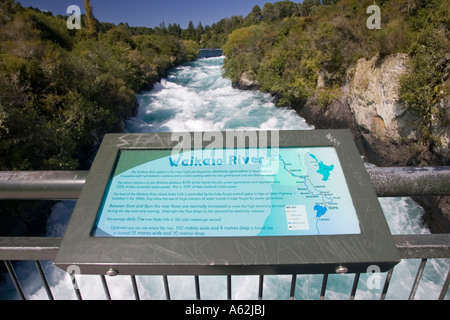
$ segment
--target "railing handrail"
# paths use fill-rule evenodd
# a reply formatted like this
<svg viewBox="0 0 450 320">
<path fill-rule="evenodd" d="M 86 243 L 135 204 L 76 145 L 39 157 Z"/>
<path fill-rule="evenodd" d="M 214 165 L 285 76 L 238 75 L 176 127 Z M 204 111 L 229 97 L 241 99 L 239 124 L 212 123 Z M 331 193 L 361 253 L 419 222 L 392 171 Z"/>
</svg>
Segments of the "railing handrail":
<svg viewBox="0 0 450 320">
<path fill-rule="evenodd" d="M 89 171 L 1 171 L 0 176 L 0 200 L 77 200 L 88 176 Z M 377 167 L 367 169 L 368 173 L 377 195 L 381 197 L 410 196 L 429 196 L 450 195 L 450 167 L 424 167 L 420 168 L 410 167 Z M 26 237 L 0 237 L 0 260 L 53 260 L 57 253 L 62 238 Z M 425 235 L 394 235 L 394 240 L 402 258 L 450 258 L 450 234 L 429 234 Z"/>
<path fill-rule="evenodd" d="M 78 199 L 87 178 L 89 171 L 2 171 L 0 174 L 0 200 L 73 200 Z"/>
<path fill-rule="evenodd" d="M 12 261 L 27 260 L 31 261 L 38 260 L 52 261 L 56 257 L 62 238 L 60 237 L 0 237 L 0 260 L 10 260 Z M 450 234 L 409 234 L 407 235 L 393 235 L 394 241 L 399 251 L 400 259 L 406 259 L 439 258 L 450 258 Z"/>
<path fill-rule="evenodd" d="M 441 196 L 450 195 L 450 167 L 380 167 L 367 169 L 371 181 L 378 197 L 397 197 L 426 196 Z"/>
<path fill-rule="evenodd" d="M 87 178 L 89 171 L 2 171 L 0 174 L 0 200 L 63 200 L 78 199 Z M 420 168 L 410 167 L 378 167 L 367 169 L 367 171 L 376 193 L 379 197 L 418 196 L 437 196 L 450 195 L 450 167 L 424 167 Z"/>
<path fill-rule="evenodd" d="M 0 200 L 77 200 L 88 176 L 89 171 L 2 171 L 0 175 Z M 376 193 L 380 197 L 419 196 L 433 196 L 450 195 L 450 167 L 428 167 L 422 168 L 398 167 L 390 168 L 371 168 L 367 170 Z M 57 237 L 0 237 L 0 260 L 3 260 L 19 295 L 22 299 L 26 298 L 14 271 L 11 261 L 35 261 L 50 300 L 54 299 L 39 261 L 51 261 L 55 259 L 63 238 Z M 422 259 L 409 297 L 413 300 L 428 258 L 439 258 L 450 259 L 450 234 L 409 234 L 407 235 L 394 235 L 393 238 L 401 259 Z M 449 271 L 438 299 L 444 299 L 450 283 L 450 272 Z M 393 270 L 392 268 L 387 274 L 381 298 L 385 298 Z M 231 275 L 227 273 L 227 298 L 231 299 Z M 296 274 L 292 274 L 292 278 L 290 298 L 294 298 L 296 278 Z M 352 300 L 355 295 L 359 274 L 355 274 L 351 297 Z M 163 275 L 166 297 L 170 299 L 167 275 Z M 131 276 L 135 297 L 139 297 L 135 276 Z M 324 274 L 322 287 L 321 300 L 324 296 L 328 275 Z M 196 296 L 200 299 L 199 276 L 194 274 L 196 282 Z M 110 297 L 104 274 L 100 275 L 107 297 Z M 259 297 L 262 297 L 263 275 L 259 276 Z M 78 299 L 82 298 L 73 276 L 74 288 Z"/>
<path fill-rule="evenodd" d="M 30 261 L 34 261 L 38 260 L 45 261 L 53 261 L 57 254 L 63 238 L 61 237 L 0 237 L 0 260 L 23 261 L 21 260 Z"/>
</svg>

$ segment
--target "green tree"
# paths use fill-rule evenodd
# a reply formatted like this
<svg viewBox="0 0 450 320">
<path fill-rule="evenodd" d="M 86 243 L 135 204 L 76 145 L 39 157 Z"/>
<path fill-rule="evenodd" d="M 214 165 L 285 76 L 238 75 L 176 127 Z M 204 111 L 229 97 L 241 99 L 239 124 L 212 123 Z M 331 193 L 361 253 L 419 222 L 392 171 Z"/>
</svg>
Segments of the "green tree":
<svg viewBox="0 0 450 320">
<path fill-rule="evenodd" d="M 180 38 L 182 37 L 182 29 L 179 24 L 175 24 L 169 24 L 168 29 L 168 33 L 173 36 Z"/>
<path fill-rule="evenodd" d="M 296 4 L 290 1 L 287 0 L 274 3 L 274 7 L 273 9 L 276 19 L 282 20 L 282 19 L 291 17 L 292 16 L 296 13 Z"/>
<path fill-rule="evenodd" d="M 192 21 L 189 21 L 187 28 L 184 30 L 183 35 L 183 39 L 188 40 L 194 40 L 195 42 L 196 36 L 196 30 Z"/>
<path fill-rule="evenodd" d="M 196 36 L 195 41 L 199 42 L 202 36 L 205 32 L 204 28 L 201 22 L 199 22 L 198 26 L 197 24 L 196 32 Z"/>
<path fill-rule="evenodd" d="M 308 16 L 312 15 L 320 4 L 320 0 L 304 0 L 300 8 L 300 16 Z"/>
<path fill-rule="evenodd" d="M 244 22 L 247 24 L 252 24 L 262 20 L 262 11 L 260 7 L 261 6 L 255 5 L 252 9 L 252 11 L 245 17 Z"/>
<path fill-rule="evenodd" d="M 95 37 L 90 36 L 90 31 L 85 28 L 75 31 L 66 29 L 64 16 L 54 17 L 34 9 L 25 9 L 18 5 L 13 7 L 10 1 L 0 3 L 1 20 L 0 39 L 0 170 L 68 170 L 88 167 L 88 161 L 105 133 L 121 131 L 123 122 L 135 112 L 136 92 L 149 87 L 161 78 L 167 69 L 187 60 L 196 58 L 199 46 L 193 41 L 183 41 L 171 35 L 155 35 L 150 28 L 131 28 L 126 24 L 99 24 L 101 27 Z"/>
<path fill-rule="evenodd" d="M 262 12 L 263 19 L 267 21 L 271 21 L 276 19 L 276 14 L 274 8 L 274 4 L 273 4 L 269 2 L 264 5 L 261 14 Z"/>
</svg>

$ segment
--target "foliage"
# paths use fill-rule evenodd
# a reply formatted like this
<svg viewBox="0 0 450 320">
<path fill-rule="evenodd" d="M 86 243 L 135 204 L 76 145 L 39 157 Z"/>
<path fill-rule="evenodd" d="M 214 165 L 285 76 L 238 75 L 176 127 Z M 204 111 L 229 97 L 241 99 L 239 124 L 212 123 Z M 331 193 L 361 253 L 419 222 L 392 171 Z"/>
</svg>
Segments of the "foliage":
<svg viewBox="0 0 450 320">
<path fill-rule="evenodd" d="M 262 89 L 277 96 L 280 105 L 296 107 L 303 106 L 308 98 L 315 97 L 317 102 L 324 107 L 335 95 L 335 89 L 344 86 L 347 80 L 347 71 L 361 58 L 370 59 L 378 53 L 381 61 L 385 56 L 401 52 L 406 53 L 411 57 L 407 74 L 401 80 L 400 97 L 409 109 L 420 116 L 425 139 L 432 120 L 448 111 L 438 103 L 448 91 L 450 42 L 449 41 L 450 19 L 450 3 L 445 0 L 422 1 L 424 0 L 376 1 L 382 10 L 382 26 L 380 30 L 368 30 L 365 23 L 369 16 L 365 11 L 374 1 L 341 0 L 334 1 L 305 0 L 301 4 L 294 4 L 287 1 L 266 4 L 263 8 L 254 7 L 252 11 L 244 20 L 244 27 L 233 30 L 224 46 L 226 76 L 236 82 L 243 73 L 250 71 Z M 323 80 L 325 87 L 318 87 L 319 75 Z"/>
<path fill-rule="evenodd" d="M 450 25 L 450 5 L 445 1 L 431 1 L 414 8 L 415 13 L 409 17 L 410 24 L 414 32 L 410 50 L 409 72 L 404 75 L 401 79 L 401 84 L 400 97 L 409 109 L 420 117 L 423 137 L 427 139 L 431 138 L 431 126 L 434 119 L 445 118 L 445 114 L 449 112 L 445 107 L 440 105 L 440 101 L 449 94 L 446 90 L 446 82 L 448 86 L 450 70 L 449 64 L 450 60 L 450 43 L 449 39 Z"/>
<path fill-rule="evenodd" d="M 305 0 L 301 3 L 282 1 L 254 7 L 248 15 L 225 18 L 209 26 L 189 24 L 184 31 L 176 22 L 167 25 L 163 21 L 158 28 L 130 27 L 127 23 L 116 25 L 95 19 L 90 1 L 85 0 L 86 12 L 81 30 L 67 30 L 66 17 L 50 15 L 31 8 L 25 9 L 14 0 L 3 0 L 0 4 L 0 154 L 0 169 L 76 169 L 85 162 L 104 133 L 120 130 L 120 123 L 135 112 L 135 92 L 151 87 L 170 67 L 197 56 L 199 47 L 224 47 L 226 76 L 236 82 L 243 73 L 249 73 L 263 90 L 275 94 L 281 106 L 301 107 L 311 96 L 324 108 L 337 95 L 336 90 L 344 85 L 347 79 L 347 70 L 360 58 L 371 58 L 379 53 L 381 58 L 394 53 L 404 52 L 410 55 L 408 71 L 401 79 L 400 98 L 410 110 L 420 116 L 425 138 L 430 128 L 432 119 L 445 118 L 445 111 L 438 102 L 449 92 L 449 53 L 450 6 L 447 0 L 390 0 L 376 1 L 382 10 L 382 30 L 367 30 L 366 25 L 366 8 L 373 4 L 373 0 Z M 317 88 L 319 76 L 325 87 Z"/>
<path fill-rule="evenodd" d="M 198 45 L 191 41 L 184 41 L 171 35 L 155 34 L 152 29 L 132 28 L 125 24 L 115 25 L 97 22 L 91 10 L 85 22 L 91 27 L 78 30 L 67 30 L 66 18 L 61 16 L 56 17 L 35 9 L 25 9 L 12 0 L 0 2 L 0 170 L 65 170 L 86 167 L 93 151 L 104 133 L 121 130 L 121 123 L 135 112 L 135 92 L 148 87 L 162 76 L 166 69 L 187 60 L 194 59 L 198 53 Z M 85 1 L 89 7 L 91 1 Z"/>
<path fill-rule="evenodd" d="M 226 74 L 236 81 L 240 75 L 245 71 L 250 71 L 256 73 L 261 59 L 265 49 L 261 46 L 264 44 L 264 28 L 258 25 L 251 25 L 253 26 L 238 29 L 229 36 L 227 44 L 224 46 L 223 50 L 225 55 L 234 57 L 237 59 L 226 59 L 225 64 Z"/>
</svg>

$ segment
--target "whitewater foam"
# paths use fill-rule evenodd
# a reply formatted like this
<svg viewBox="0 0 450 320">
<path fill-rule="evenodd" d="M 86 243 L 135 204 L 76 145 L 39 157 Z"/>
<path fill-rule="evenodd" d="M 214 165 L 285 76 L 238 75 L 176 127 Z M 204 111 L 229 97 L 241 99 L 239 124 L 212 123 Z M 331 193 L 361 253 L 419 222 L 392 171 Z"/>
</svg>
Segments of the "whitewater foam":
<svg viewBox="0 0 450 320">
<path fill-rule="evenodd" d="M 127 124 L 127 131 L 132 132 L 178 131 L 204 131 L 238 129 L 313 129 L 302 118 L 298 117 L 293 110 L 285 108 L 277 108 L 273 102 L 271 96 L 257 91 L 243 91 L 232 88 L 231 81 L 222 77 L 223 69 L 222 70 L 223 57 L 197 60 L 175 68 L 169 73 L 168 78 L 158 83 L 152 91 L 139 95 L 140 110 L 137 116 L 129 120 Z M 162 117 L 155 117 L 161 114 L 161 110 L 165 110 Z"/>
</svg>

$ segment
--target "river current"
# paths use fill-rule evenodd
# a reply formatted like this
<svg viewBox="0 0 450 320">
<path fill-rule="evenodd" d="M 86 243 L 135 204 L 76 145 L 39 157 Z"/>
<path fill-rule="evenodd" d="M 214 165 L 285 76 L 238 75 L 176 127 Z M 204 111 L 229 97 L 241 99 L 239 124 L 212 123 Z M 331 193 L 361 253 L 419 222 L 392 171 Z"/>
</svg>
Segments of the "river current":
<svg viewBox="0 0 450 320">
<path fill-rule="evenodd" d="M 224 56 L 211 56 L 212 51 L 204 51 L 204 57 L 177 67 L 171 70 L 167 77 L 155 85 L 154 89 L 137 95 L 139 106 L 138 114 L 127 122 L 126 131 L 131 133 L 144 132 L 193 131 L 270 129 L 285 130 L 313 130 L 313 126 L 308 124 L 291 109 L 275 107 L 272 96 L 258 91 L 243 91 L 232 88 L 231 81 L 222 77 Z M 422 234 L 430 232 L 422 223 L 423 209 L 408 198 L 379 198 L 392 234 Z M 436 299 L 440 293 L 449 265 L 449 260 L 429 259 L 416 294 L 416 299 Z M 407 299 L 419 265 L 419 260 L 402 261 L 395 269 L 386 299 Z M 33 263 L 23 262 L 15 265 L 16 271 L 28 299 L 48 299 Z M 76 299 L 70 280 L 64 272 L 52 266 L 51 262 L 43 262 L 43 267 L 53 292 L 55 299 Z M 75 204 L 73 201 L 61 201 L 53 209 L 48 224 L 48 236 L 62 236 Z M 289 299 L 291 276 L 264 276 L 263 299 Z M 323 275 L 298 275 L 296 284 L 295 299 L 319 299 Z M 258 276 L 232 276 L 232 299 L 256 299 L 258 295 Z M 329 275 L 325 299 L 348 299 L 353 283 L 354 275 Z M 226 299 L 226 276 L 200 276 L 201 299 Z M 141 299 L 165 299 L 162 276 L 136 276 Z M 169 286 L 172 299 L 195 299 L 194 277 L 184 276 L 169 276 Z M 382 273 L 375 283 L 369 279 L 369 275 L 361 275 L 355 299 L 379 299 L 386 275 Z M 106 299 L 100 279 L 96 276 L 76 276 L 84 299 Z M 107 277 L 112 299 L 134 299 L 134 294 L 129 276 Z M 0 284 L 0 299 L 18 299 L 13 284 L 7 281 Z M 445 298 L 450 299 L 450 292 Z"/>
</svg>

